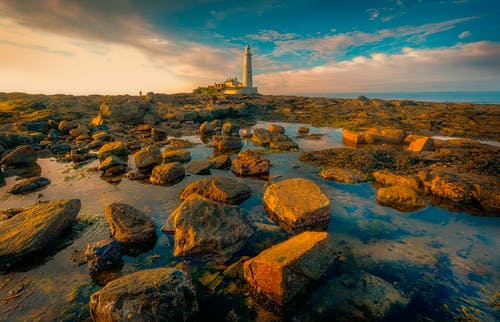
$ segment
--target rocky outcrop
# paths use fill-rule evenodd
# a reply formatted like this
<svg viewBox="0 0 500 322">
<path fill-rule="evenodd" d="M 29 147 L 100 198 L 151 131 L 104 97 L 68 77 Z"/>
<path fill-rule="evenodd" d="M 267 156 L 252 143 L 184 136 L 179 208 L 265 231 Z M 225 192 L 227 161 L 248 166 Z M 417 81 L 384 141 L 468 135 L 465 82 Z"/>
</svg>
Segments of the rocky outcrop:
<svg viewBox="0 0 500 322">
<path fill-rule="evenodd" d="M 237 158 L 232 161 L 231 170 L 236 174 L 240 176 L 265 176 L 269 174 L 270 163 L 266 158 L 261 158 L 259 154 L 251 150 L 245 150 L 239 154 Z"/>
<path fill-rule="evenodd" d="M 239 204 L 251 197 L 252 190 L 249 186 L 236 180 L 226 177 L 220 177 L 212 177 L 196 181 L 183 188 L 180 194 L 180 199 L 185 200 L 194 194 L 198 194 L 213 201 L 231 204 Z"/>
<path fill-rule="evenodd" d="M 382 205 L 386 206 L 402 211 L 413 211 L 422 208 L 426 207 L 425 201 L 411 188 L 407 186 L 403 185 L 397 185 L 390 187 L 384 188 L 380 188 L 377 192 L 377 202 Z"/>
<path fill-rule="evenodd" d="M 187 164 L 185 168 L 186 172 L 198 175 L 209 175 L 211 174 L 210 170 L 212 166 L 212 165 L 211 161 L 207 160 L 192 160 Z"/>
<path fill-rule="evenodd" d="M 244 210 L 238 207 L 212 201 L 194 193 L 182 203 L 169 217 L 175 231 L 175 239 L 174 256 L 203 256 L 212 255 L 219 256 L 224 258 L 239 250 L 244 244 L 247 238 L 253 233 L 253 229 L 250 223 L 246 218 L 247 214 Z"/>
<path fill-rule="evenodd" d="M 368 181 L 366 175 L 361 174 L 353 170 L 347 168 L 332 167 L 325 169 L 321 170 L 319 174 L 323 179 L 352 184 L 354 184 Z"/>
<path fill-rule="evenodd" d="M 85 253 L 86 261 L 88 265 L 90 275 L 92 276 L 97 275 L 104 271 L 114 268 L 123 264 L 121 246 L 119 242 L 112 239 L 108 239 L 88 244 Z"/>
<path fill-rule="evenodd" d="M 244 263 L 244 279 L 257 297 L 281 305 L 288 305 L 292 303 L 305 293 L 312 283 L 322 278 L 335 259 L 333 243 L 328 233 L 324 232 L 303 232 L 262 252 Z"/>
<path fill-rule="evenodd" d="M 389 282 L 379 277 L 363 272 L 352 274 L 345 274 L 339 277 L 329 280 L 322 284 L 318 290 L 312 295 L 308 302 L 311 313 L 318 320 L 329 320 L 333 318 L 340 321 L 379 321 L 385 319 L 389 313 L 394 317 L 398 310 L 405 308 L 409 301 L 406 297 Z"/>
<path fill-rule="evenodd" d="M 119 141 L 113 141 L 115 142 L 111 142 L 107 143 L 100 148 L 97 153 L 98 153 L 98 157 L 100 161 L 101 161 L 107 158 L 108 156 L 113 155 L 119 157 L 128 157 L 129 152 L 127 147 L 123 142 Z"/>
<path fill-rule="evenodd" d="M 121 277 L 109 283 L 103 288 L 91 295 L 89 304 L 91 318 L 96 321 L 191 321 L 194 317 L 198 310 L 195 289 L 187 272 L 174 268 L 167 268 L 163 267 L 138 271 Z"/>
<path fill-rule="evenodd" d="M 301 178 L 296 178 L 292 179 L 288 179 L 273 183 L 267 186 L 263 196 L 264 207 L 272 219 L 279 223 L 282 227 L 291 232 L 300 232 L 306 230 L 325 230 L 328 226 L 330 219 L 330 201 L 327 196 L 323 194 L 320 188 L 313 182 L 309 180 Z"/>
<path fill-rule="evenodd" d="M 421 180 L 417 176 L 401 175 L 396 174 L 386 169 L 382 170 L 371 173 L 375 182 L 380 183 L 387 186 L 402 185 L 407 186 L 415 190 L 421 190 L 422 186 Z"/>
<path fill-rule="evenodd" d="M 139 171 L 147 173 L 151 171 L 153 167 L 161 164 L 163 160 L 162 153 L 157 145 L 151 144 L 145 148 L 138 151 L 134 154 L 135 165 Z"/>
<path fill-rule="evenodd" d="M 43 203 L 31 208 L 25 209 L 7 220 L 0 221 L 0 271 L 4 271 L 12 269 L 18 262 L 29 257 L 42 255 L 42 251 L 52 245 L 61 235 L 65 231 L 73 224 L 80 209 L 81 205 L 80 200 L 74 199 Z"/>
<path fill-rule="evenodd" d="M 243 146 L 241 139 L 238 137 L 221 135 L 223 136 L 215 136 L 212 141 L 213 145 L 214 153 L 215 155 L 235 153 L 239 151 L 240 151 Z"/>
<path fill-rule="evenodd" d="M 35 150 L 31 146 L 23 145 L 16 148 L 7 154 L 0 160 L 0 164 L 4 164 L 8 166 L 17 167 L 26 167 L 35 166 L 37 159 L 37 155 Z"/>
<path fill-rule="evenodd" d="M 428 137 L 424 137 L 422 138 L 418 138 L 411 142 L 407 150 L 410 151 L 415 152 L 430 151 L 434 151 L 435 149 L 434 139 Z"/>
<path fill-rule="evenodd" d="M 153 168 L 152 173 L 150 177 L 150 182 L 157 185 L 168 185 L 176 183 L 181 180 L 185 177 L 185 170 L 181 163 L 177 162 L 172 162 L 157 166 Z"/>
<path fill-rule="evenodd" d="M 165 151 L 162 156 L 163 158 L 163 163 L 178 162 L 182 163 L 191 161 L 191 154 L 189 150 L 171 150 L 169 151 Z"/>
<path fill-rule="evenodd" d="M 51 182 L 50 180 L 44 177 L 32 177 L 34 178 L 29 178 L 22 181 L 13 186 L 7 190 L 8 193 L 15 194 L 24 194 L 46 186 L 50 184 Z"/>
<path fill-rule="evenodd" d="M 122 243 L 130 245 L 144 244 L 153 240 L 156 236 L 156 225 L 151 219 L 142 212 L 135 208 L 129 205 L 121 203 L 113 203 L 105 206 L 105 214 L 107 222 L 108 222 L 111 234 L 115 239 Z"/>
</svg>

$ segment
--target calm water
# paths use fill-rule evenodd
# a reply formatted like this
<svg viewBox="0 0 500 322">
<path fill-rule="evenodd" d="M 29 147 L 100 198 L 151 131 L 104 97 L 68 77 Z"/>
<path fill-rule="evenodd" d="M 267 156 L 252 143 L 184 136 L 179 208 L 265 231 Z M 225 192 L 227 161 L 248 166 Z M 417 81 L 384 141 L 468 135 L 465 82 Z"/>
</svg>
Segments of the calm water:
<svg viewBox="0 0 500 322">
<path fill-rule="evenodd" d="M 316 182 L 331 200 L 332 218 L 328 229 L 345 256 L 327 279 L 346 272 L 367 271 L 390 282 L 412 301 L 401 320 L 442 320 L 471 318 L 482 321 L 499 320 L 498 306 L 500 222 L 497 218 L 472 217 L 465 213 L 453 213 L 431 205 L 424 209 L 411 213 L 402 213 L 376 204 L 376 190 L 369 184 L 349 185 L 322 180 L 318 174 L 319 168 L 298 162 L 298 153 L 267 153 L 272 165 L 270 180 L 298 177 L 308 178 Z M 8 178 L 6 186 L 0 188 L 0 204 L 2 209 L 13 207 L 25 207 L 39 200 L 79 198 L 83 202 L 78 223 L 71 236 L 72 243 L 45 261 L 27 271 L 0 276 L 0 298 L 4 298 L 19 285 L 25 285 L 25 294 L 0 306 L 0 320 L 60 320 L 67 321 L 80 320 L 88 317 L 88 301 L 90 294 L 101 288 L 89 278 L 86 265 L 78 265 L 78 256 L 89 243 L 110 237 L 104 214 L 104 206 L 112 202 L 125 202 L 145 212 L 161 227 L 163 222 L 180 203 L 179 192 L 184 186 L 204 176 L 189 175 L 180 183 L 170 187 L 156 186 L 126 179 L 117 184 L 110 184 L 102 180 L 99 173 L 90 169 L 98 165 L 97 160 L 81 168 L 57 162 L 53 159 L 39 159 L 43 175 L 53 181 L 46 189 L 23 196 L 10 196 L 5 191 L 16 182 L 14 177 Z M 219 263 L 191 261 L 173 256 L 173 239 L 158 229 L 158 240 L 154 248 L 136 257 L 125 256 L 125 264 L 120 274 L 124 275 L 139 269 L 179 265 L 190 270 L 194 281 L 208 273 L 221 272 Z M 257 229 L 243 250 L 226 264 L 230 264 L 243 255 L 253 256 L 262 250 L 290 236 L 267 218 L 261 202 L 266 181 L 246 178 L 237 178 L 252 187 L 254 195 L 240 206 L 246 209 Z M 244 321 L 257 319 L 256 312 L 248 309 L 249 298 L 238 290 L 228 291 L 232 285 L 242 286 L 242 281 L 236 278 L 211 291 L 197 283 L 197 290 L 203 314 L 221 322 L 231 310 Z M 309 150 L 341 146 L 341 131 L 337 129 L 311 127 L 311 133 L 325 134 L 320 140 L 296 139 L 302 150 Z M 305 302 L 295 313 L 299 320 L 315 320 L 310 315 L 316 304 Z M 205 158 L 212 153 L 212 149 L 200 143 L 191 150 L 193 159 Z M 283 124 L 290 136 L 296 134 L 299 124 Z M 234 177 L 230 171 L 214 170 L 211 174 Z M 197 137 L 186 137 L 194 142 L 201 142 Z M 267 127 L 269 123 L 258 123 L 257 127 Z M 335 294 L 319 294 L 327 299 Z M 245 148 L 254 147 L 250 142 L 246 142 Z M 133 157 L 128 161 L 133 167 Z"/>
<path fill-rule="evenodd" d="M 436 102 L 463 102 L 481 104 L 500 104 L 500 91 L 446 91 L 444 92 L 363 92 L 337 93 L 326 93 L 302 94 L 305 96 L 336 98 L 356 98 L 359 96 L 365 96 L 369 98 L 375 98 L 389 100 L 405 100 L 405 99 L 417 101 Z"/>
</svg>

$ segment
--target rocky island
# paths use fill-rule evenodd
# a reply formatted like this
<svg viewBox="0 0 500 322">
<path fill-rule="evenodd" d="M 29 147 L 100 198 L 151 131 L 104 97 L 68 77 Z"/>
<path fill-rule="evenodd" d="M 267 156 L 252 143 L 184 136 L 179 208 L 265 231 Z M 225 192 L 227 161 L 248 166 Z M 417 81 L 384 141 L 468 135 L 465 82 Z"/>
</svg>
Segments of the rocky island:
<svg viewBox="0 0 500 322">
<path fill-rule="evenodd" d="M 357 316 L 360 320 L 387 319 L 402 316 L 442 319 L 489 319 L 495 315 L 487 303 L 495 302 L 496 268 L 497 257 L 494 238 L 500 212 L 500 106 L 459 103 L 433 103 L 402 100 L 312 98 L 299 96 L 166 94 L 149 93 L 144 96 L 108 96 L 32 95 L 17 93 L 0 93 L 0 224 L 1 314 L 9 320 L 26 319 L 36 316 L 49 320 L 202 320 L 207 313 L 220 320 L 326 320 L 334 315 L 342 321 Z M 476 290 L 465 296 L 464 289 Z"/>
</svg>

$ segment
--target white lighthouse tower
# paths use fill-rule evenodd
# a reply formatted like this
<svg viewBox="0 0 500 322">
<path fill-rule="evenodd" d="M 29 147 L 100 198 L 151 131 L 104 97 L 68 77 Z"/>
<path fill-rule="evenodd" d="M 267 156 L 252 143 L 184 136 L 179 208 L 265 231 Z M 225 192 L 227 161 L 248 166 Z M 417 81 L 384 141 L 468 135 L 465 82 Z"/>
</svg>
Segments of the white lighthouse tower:
<svg viewBox="0 0 500 322">
<path fill-rule="evenodd" d="M 245 47 L 243 61 L 243 79 L 242 86 L 238 91 L 239 93 L 244 94 L 257 94 L 257 87 L 253 87 L 252 72 L 252 61 L 251 57 L 252 55 L 250 51 L 250 47 L 251 46 L 247 45 Z"/>
</svg>

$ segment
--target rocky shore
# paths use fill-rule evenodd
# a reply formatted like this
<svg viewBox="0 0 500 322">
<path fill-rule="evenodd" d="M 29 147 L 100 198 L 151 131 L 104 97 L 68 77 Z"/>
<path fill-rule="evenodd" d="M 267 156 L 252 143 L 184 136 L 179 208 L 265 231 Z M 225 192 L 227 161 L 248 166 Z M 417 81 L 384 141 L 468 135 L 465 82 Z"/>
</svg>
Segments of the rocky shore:
<svg viewBox="0 0 500 322">
<path fill-rule="evenodd" d="M 123 178 L 156 188 L 159 195 L 168 187 L 179 187 L 178 195 L 162 196 L 178 205 L 159 222 L 125 200 L 116 200 L 100 205 L 109 237 L 87 243 L 82 261 L 88 266 L 89 278 L 99 287 L 85 298 L 89 308 L 83 316 L 96 321 L 145 320 L 199 320 L 209 302 L 205 294 L 242 297 L 248 314 L 258 315 L 261 320 L 299 319 L 312 320 L 328 319 L 335 312 L 341 312 L 340 320 L 349 320 L 352 313 L 360 320 L 392 318 L 416 305 L 407 287 L 396 287 L 353 253 L 348 256 L 358 269 L 347 268 L 346 249 L 328 227 L 336 224 L 332 196 L 324 192 L 324 185 L 333 182 L 352 185 L 368 183 L 377 188 L 376 203 L 403 213 L 411 213 L 433 205 L 455 212 L 466 212 L 470 215 L 496 217 L 500 216 L 500 106 L 457 103 L 431 103 L 407 101 L 387 101 L 367 98 L 339 99 L 257 95 L 211 96 L 184 94 L 169 95 L 149 93 L 144 96 L 103 96 L 33 95 L 0 92 L 0 188 L 15 178 L 23 179 L 9 186 L 5 193 L 11 195 L 42 194 L 53 182 L 44 176 L 38 160 L 50 158 L 81 168 L 97 163 L 90 171 L 101 175 L 103 185 L 118 184 Z M 56 243 L 75 237 L 68 234 L 80 219 L 79 212 L 86 207 L 76 194 L 72 200 L 49 200 L 24 208 L 0 209 L 0 272 L 10 274 L 22 271 L 31 257 L 40 260 L 57 251 Z M 302 151 L 297 139 L 318 140 L 322 136 L 302 126 L 294 133 L 288 133 L 282 125 L 272 123 L 268 128 L 251 128 L 258 121 L 283 122 L 342 128 L 342 146 Z M 173 257 L 179 260 L 176 266 L 142 269 L 121 274 L 125 256 L 136 257 L 153 249 L 160 239 L 166 240 Z M 292 178 L 273 177 L 269 153 L 296 153 L 287 163 L 310 165 L 319 181 L 314 182 L 298 175 Z M 197 136 L 212 152 L 207 159 L 196 156 L 196 145 L 185 136 Z M 247 201 L 266 212 L 266 221 L 259 220 L 242 205 Z M 310 298 L 306 312 L 293 309 L 301 297 Z M 239 313 L 230 308 L 225 314 L 226 319 L 237 321 Z M 380 233 L 399 231 L 384 221 Z M 335 299 L 327 300 L 322 293 L 340 291 Z M 201 269 L 190 261 L 208 263 L 211 269 Z M 357 228 L 372 227 L 371 222 L 359 222 Z M 251 142 L 256 149 L 244 149 L 245 142 Z M 267 241 L 263 247 L 254 247 L 261 240 Z M 8 303 L 16 298 L 5 297 L 1 300 Z"/>
</svg>

